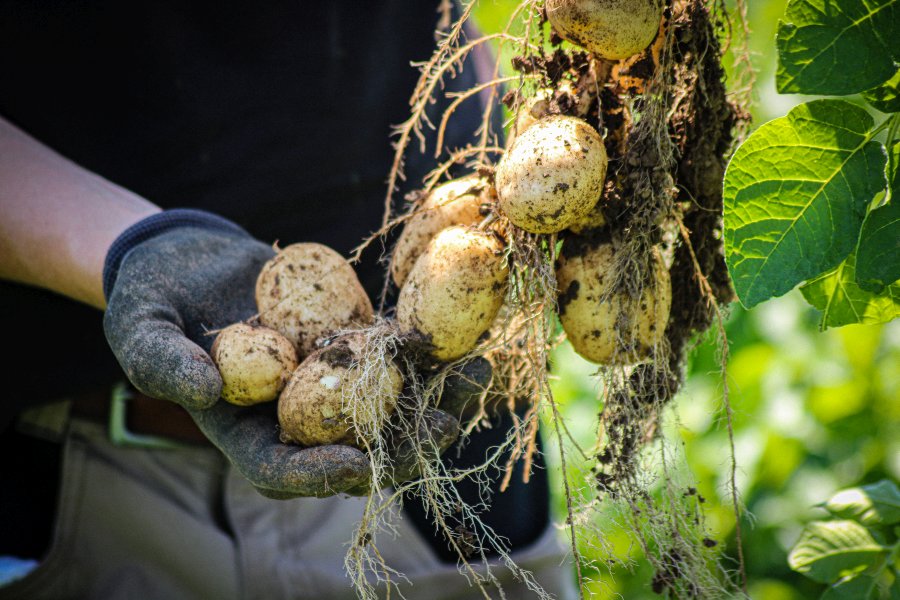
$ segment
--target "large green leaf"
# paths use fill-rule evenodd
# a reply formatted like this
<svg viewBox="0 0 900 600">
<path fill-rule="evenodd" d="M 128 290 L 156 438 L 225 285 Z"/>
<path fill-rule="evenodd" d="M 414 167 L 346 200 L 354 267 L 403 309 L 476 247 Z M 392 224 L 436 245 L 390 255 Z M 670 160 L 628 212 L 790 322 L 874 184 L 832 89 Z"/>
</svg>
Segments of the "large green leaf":
<svg viewBox="0 0 900 600">
<path fill-rule="evenodd" d="M 842 490 L 838 492 L 823 505 L 832 515 L 846 519 L 852 519 L 868 526 L 891 525 L 900 522 L 900 490 L 894 482 L 887 480 L 883 480 L 874 484 Z"/>
<path fill-rule="evenodd" d="M 876 597 L 877 589 L 877 579 L 873 577 L 865 575 L 858 575 L 838 582 L 828 588 L 819 599 L 822 600 L 865 600 Z"/>
<path fill-rule="evenodd" d="M 813 306 L 823 312 L 820 324 L 821 330 L 856 323 L 865 323 L 869 324 L 889 321 L 900 316 L 900 284 L 894 284 L 885 288 L 881 293 L 876 294 L 861 289 L 857 284 L 855 278 L 855 252 L 836 268 L 810 281 L 800 288 L 804 298 Z"/>
<path fill-rule="evenodd" d="M 900 0 L 791 0 L 779 25 L 777 34 L 778 62 L 776 85 L 779 92 L 830 95 L 846 95 L 868 90 L 885 82 L 895 73 L 900 56 Z"/>
<path fill-rule="evenodd" d="M 863 98 L 872 106 L 878 110 L 887 113 L 900 112 L 900 69 L 898 69 L 892 78 L 877 87 L 862 93 Z"/>
<path fill-rule="evenodd" d="M 865 527 L 853 521 L 847 520 L 837 521 L 816 521 L 808 524 L 804 529 L 797 543 L 788 555 L 788 561 L 791 568 L 818 582 L 831 583 L 860 572 L 878 563 L 886 554 L 887 550 L 877 543 Z"/>
<path fill-rule="evenodd" d="M 744 306 L 751 307 L 772 297 L 782 295 L 801 282 L 837 266 L 856 246 L 866 209 L 876 194 L 885 188 L 885 154 L 883 146 L 868 137 L 874 121 L 864 109 L 844 101 L 827 99 L 810 102 L 796 107 L 783 117 L 764 124 L 738 148 L 727 168 L 724 185 L 726 257 L 737 294 Z"/>
</svg>

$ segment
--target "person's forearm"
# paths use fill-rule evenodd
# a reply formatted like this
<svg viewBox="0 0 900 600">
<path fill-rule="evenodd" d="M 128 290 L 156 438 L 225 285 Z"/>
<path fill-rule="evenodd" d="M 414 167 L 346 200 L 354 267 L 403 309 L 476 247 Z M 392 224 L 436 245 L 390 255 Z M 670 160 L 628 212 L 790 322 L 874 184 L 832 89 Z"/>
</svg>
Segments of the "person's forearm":
<svg viewBox="0 0 900 600">
<path fill-rule="evenodd" d="M 160 209 L 148 201 L 74 164 L 0 118 L 0 278 L 43 287 L 99 308 L 105 305 L 102 288 L 102 274 L 104 258 L 111 243 L 124 229 Z"/>
</svg>

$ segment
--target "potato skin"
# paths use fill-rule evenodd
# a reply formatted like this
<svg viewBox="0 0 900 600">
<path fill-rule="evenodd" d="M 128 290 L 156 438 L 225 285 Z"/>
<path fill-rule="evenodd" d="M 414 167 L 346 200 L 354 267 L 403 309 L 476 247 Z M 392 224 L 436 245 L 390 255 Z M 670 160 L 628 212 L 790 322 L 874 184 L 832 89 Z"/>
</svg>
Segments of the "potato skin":
<svg viewBox="0 0 900 600">
<path fill-rule="evenodd" d="M 623 59 L 643 51 L 656 38 L 663 11 L 663 2 L 659 0 L 546 0 L 546 16 L 561 37 L 607 59 Z"/>
<path fill-rule="evenodd" d="M 475 347 L 480 337 L 489 329 L 503 302 L 507 286 L 508 271 L 502 256 L 503 245 L 493 234 L 457 226 L 443 230 L 434 238 L 417 261 L 400 293 L 397 304 L 397 320 L 404 332 L 417 332 L 429 338 L 432 345 L 431 355 L 438 360 L 449 361 L 462 357 Z"/>
<path fill-rule="evenodd" d="M 335 251 L 323 245 L 314 243 L 297 243 L 284 248 L 262 268 L 256 284 L 256 301 L 260 312 L 259 319 L 263 324 L 278 331 L 293 343 L 301 360 L 315 349 L 316 340 L 329 332 L 352 326 L 369 325 L 374 317 L 373 306 L 349 263 Z"/>
<path fill-rule="evenodd" d="M 657 250 L 653 252 L 655 287 L 646 286 L 639 302 L 624 295 L 610 295 L 609 291 L 614 279 L 614 251 L 612 245 L 607 243 L 585 251 L 581 255 L 569 257 L 561 256 L 557 268 L 557 280 L 560 293 L 559 306 L 560 319 L 568 338 L 576 352 L 591 362 L 608 365 L 629 364 L 637 362 L 648 356 L 651 348 L 662 340 L 669 316 L 671 304 L 671 286 L 669 274 Z M 624 351 L 616 352 L 616 334 L 623 335 Z M 625 332 L 616 330 L 617 321 L 624 324 Z"/>
<path fill-rule="evenodd" d="M 220 397 L 233 404 L 246 406 L 276 399 L 298 364 L 297 354 L 291 342 L 277 332 L 269 328 L 238 323 L 227 327 L 219 333 L 211 348 L 211 355 L 224 381 Z"/>
<path fill-rule="evenodd" d="M 454 225 L 474 225 L 483 219 L 481 212 L 481 204 L 492 201 L 491 191 L 487 182 L 475 175 L 450 181 L 439 186 L 432 190 L 418 208 L 416 214 L 407 221 L 399 238 L 392 256 L 390 268 L 393 280 L 398 287 L 402 286 L 418 258 L 431 240 L 439 231 Z"/>
<path fill-rule="evenodd" d="M 281 442 L 299 444 L 303 446 L 314 446 L 339 443 L 359 447 L 364 445 L 353 432 L 351 416 L 343 410 L 344 394 L 359 381 L 361 372 L 359 366 L 365 344 L 361 334 L 347 334 L 332 341 L 329 345 L 314 352 L 305 359 L 293 373 L 278 402 L 278 415 Z M 393 412 L 402 389 L 403 379 L 399 369 L 392 362 L 376 389 L 368 390 L 364 397 L 369 401 L 382 403 L 386 415 Z"/>
<path fill-rule="evenodd" d="M 607 157 L 603 141 L 595 129 L 581 119 L 559 115 L 551 115 L 541 119 L 519 135 L 501 160 L 496 172 L 496 184 L 501 210 L 514 225 L 533 233 L 551 233 L 560 231 L 586 218 L 601 197 L 607 168 Z"/>
</svg>

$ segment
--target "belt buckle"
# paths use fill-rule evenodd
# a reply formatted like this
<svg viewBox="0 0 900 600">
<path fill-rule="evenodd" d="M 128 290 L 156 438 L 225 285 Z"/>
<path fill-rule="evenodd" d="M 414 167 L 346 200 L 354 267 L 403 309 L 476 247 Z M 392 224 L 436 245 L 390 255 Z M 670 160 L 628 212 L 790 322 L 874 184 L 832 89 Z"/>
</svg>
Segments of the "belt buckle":
<svg viewBox="0 0 900 600">
<path fill-rule="evenodd" d="M 112 387 L 110 412 L 108 429 L 110 441 L 116 446 L 126 448 L 155 449 L 174 449 L 185 448 L 184 444 L 164 437 L 134 433 L 128 429 L 126 417 L 127 413 L 127 403 L 133 396 L 127 384 L 122 381 Z"/>
</svg>

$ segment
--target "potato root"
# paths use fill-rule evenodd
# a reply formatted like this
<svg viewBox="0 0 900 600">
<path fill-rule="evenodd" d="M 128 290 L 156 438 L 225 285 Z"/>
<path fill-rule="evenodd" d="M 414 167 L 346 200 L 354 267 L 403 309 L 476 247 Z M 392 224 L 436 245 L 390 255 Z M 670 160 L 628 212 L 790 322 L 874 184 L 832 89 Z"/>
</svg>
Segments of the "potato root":
<svg viewBox="0 0 900 600">
<path fill-rule="evenodd" d="M 417 261 L 400 293 L 397 304 L 397 319 L 403 332 L 416 332 L 424 336 L 431 344 L 431 355 L 438 360 L 448 361 L 460 358 L 473 349 L 482 335 L 489 329 L 503 302 L 507 286 L 508 269 L 502 256 L 503 244 L 491 233 L 457 226 L 443 230 L 434 238 Z"/>
<path fill-rule="evenodd" d="M 393 280 L 398 287 L 402 287 L 409 273 L 420 255 L 434 236 L 443 229 L 455 225 L 476 225 L 482 218 L 481 205 L 492 201 L 492 190 L 486 181 L 473 175 L 444 183 L 433 190 L 419 206 L 416 214 L 407 221 L 395 247 L 390 267 Z"/>
<path fill-rule="evenodd" d="M 608 365 L 635 363 L 648 356 L 653 346 L 661 341 L 667 324 L 671 305 L 671 286 L 669 274 L 657 250 L 653 252 L 654 281 L 644 287 L 640 300 L 629 298 L 625 293 L 613 293 L 611 288 L 616 276 L 613 270 L 615 264 L 613 246 L 607 242 L 576 256 L 565 257 L 565 246 L 557 270 L 560 319 L 568 338 L 576 352 L 591 362 Z"/>
<path fill-rule="evenodd" d="M 518 136 L 500 162 L 496 172 L 496 183 L 500 209 L 514 225 L 533 233 L 551 233 L 560 231 L 587 217 L 601 197 L 607 168 L 607 157 L 603 141 L 595 129 L 585 122 L 573 117 L 553 115 L 541 119 Z"/>
<path fill-rule="evenodd" d="M 277 332 L 269 328 L 238 323 L 227 327 L 219 333 L 211 348 L 211 355 L 220 372 L 223 383 L 221 397 L 229 403 L 246 406 L 276 399 L 298 364 L 297 354 L 291 342 Z"/>
<path fill-rule="evenodd" d="M 263 267 L 256 284 L 256 301 L 260 312 L 259 319 L 264 325 L 278 331 L 293 343 L 301 360 L 315 349 L 316 340 L 329 332 L 353 326 L 369 325 L 374 319 L 372 304 L 349 263 L 335 251 L 323 245 L 312 243 L 297 243 L 284 248 Z"/>
<path fill-rule="evenodd" d="M 547 18 L 561 37 L 590 51 L 605 59 L 624 59 L 641 52 L 651 44 L 657 35 L 665 4 L 660 0 L 547 0 L 546 5 Z"/>
<path fill-rule="evenodd" d="M 382 363 L 385 367 L 373 381 L 363 381 L 365 340 L 362 334 L 352 333 L 337 338 L 328 345 L 310 354 L 293 373 L 278 402 L 278 415 L 281 442 L 312 446 L 340 443 L 361 447 L 365 443 L 357 437 L 348 403 L 354 401 L 372 402 L 372 410 L 365 413 L 387 418 L 394 410 L 403 387 L 403 378 L 398 368 L 392 362 Z"/>
</svg>

